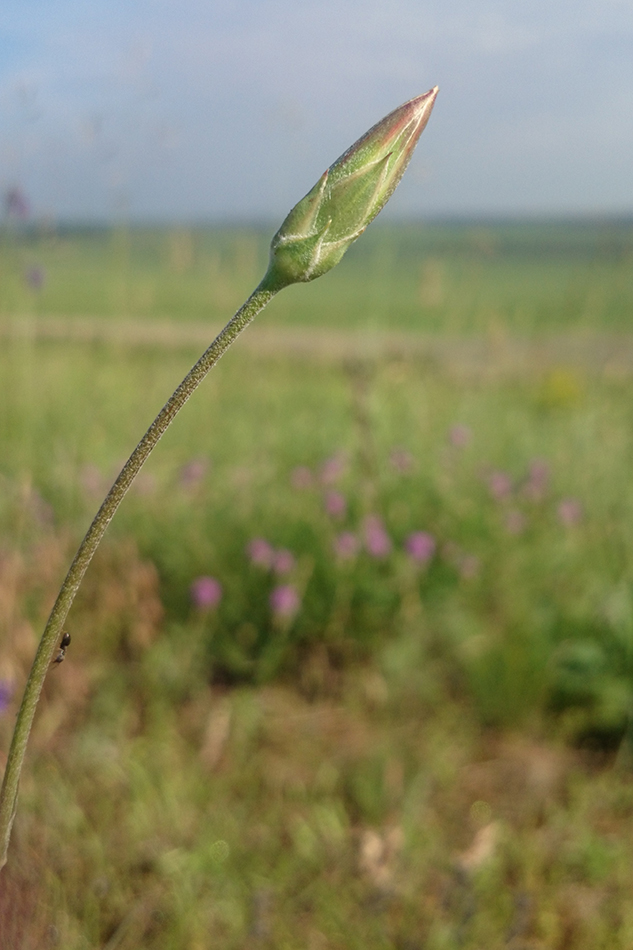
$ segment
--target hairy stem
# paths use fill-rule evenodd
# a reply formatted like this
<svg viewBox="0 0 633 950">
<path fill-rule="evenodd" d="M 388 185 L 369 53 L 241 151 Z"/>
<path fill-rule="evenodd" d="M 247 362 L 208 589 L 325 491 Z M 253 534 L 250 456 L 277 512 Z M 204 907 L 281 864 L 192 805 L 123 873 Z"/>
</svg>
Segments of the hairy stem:
<svg viewBox="0 0 633 950">
<path fill-rule="evenodd" d="M 268 273 L 257 288 L 195 364 L 159 413 L 127 461 L 107 495 L 80 545 L 63 583 L 45 628 L 27 681 L 12 740 L 0 795 L 0 869 L 5 865 L 13 821 L 16 809 L 19 781 L 34 716 L 45 678 L 61 636 L 64 623 L 84 575 L 109 523 L 142 466 L 175 417 L 208 373 L 240 333 L 266 305 L 283 285 Z"/>
</svg>

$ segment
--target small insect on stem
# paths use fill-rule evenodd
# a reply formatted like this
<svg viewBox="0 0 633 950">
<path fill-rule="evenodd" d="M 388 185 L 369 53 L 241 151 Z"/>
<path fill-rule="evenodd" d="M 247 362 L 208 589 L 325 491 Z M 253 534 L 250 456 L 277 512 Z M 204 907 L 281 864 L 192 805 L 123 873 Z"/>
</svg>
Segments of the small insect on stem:
<svg viewBox="0 0 633 950">
<path fill-rule="evenodd" d="M 67 649 L 71 641 L 70 633 L 66 632 L 63 635 L 60 645 L 59 651 L 56 657 L 53 662 L 57 664 L 62 663 L 65 658 Z"/>
</svg>

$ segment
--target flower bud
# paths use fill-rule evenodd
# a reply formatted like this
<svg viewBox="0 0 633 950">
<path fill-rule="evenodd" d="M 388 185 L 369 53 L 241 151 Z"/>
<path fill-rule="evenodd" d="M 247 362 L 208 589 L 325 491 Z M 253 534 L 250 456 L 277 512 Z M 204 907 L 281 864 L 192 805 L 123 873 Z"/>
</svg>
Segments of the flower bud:
<svg viewBox="0 0 633 950">
<path fill-rule="evenodd" d="M 376 124 L 327 169 L 311 191 L 293 208 L 272 240 L 268 280 L 280 287 L 293 283 L 310 281 L 322 275 L 336 265 L 350 245 L 356 240 L 383 207 L 395 189 L 405 171 L 419 137 L 427 123 L 438 91 L 436 87 L 429 92 L 402 105 Z"/>
</svg>

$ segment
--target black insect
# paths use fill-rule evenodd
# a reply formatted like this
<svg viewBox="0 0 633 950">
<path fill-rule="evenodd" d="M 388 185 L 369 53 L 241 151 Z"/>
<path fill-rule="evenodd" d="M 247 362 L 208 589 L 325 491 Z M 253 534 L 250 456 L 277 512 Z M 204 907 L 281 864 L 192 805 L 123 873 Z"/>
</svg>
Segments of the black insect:
<svg viewBox="0 0 633 950">
<path fill-rule="evenodd" d="M 68 632 L 64 632 L 60 645 L 58 654 L 53 662 L 58 664 L 62 662 L 65 658 L 67 649 L 71 641 L 71 637 Z"/>
</svg>

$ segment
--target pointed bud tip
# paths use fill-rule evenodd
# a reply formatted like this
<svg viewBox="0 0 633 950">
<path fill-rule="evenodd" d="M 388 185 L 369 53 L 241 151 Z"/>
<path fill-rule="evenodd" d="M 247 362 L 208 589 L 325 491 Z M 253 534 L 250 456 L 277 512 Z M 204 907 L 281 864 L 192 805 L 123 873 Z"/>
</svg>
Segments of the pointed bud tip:
<svg viewBox="0 0 633 950">
<path fill-rule="evenodd" d="M 437 85 L 427 92 L 409 101 L 406 105 L 415 106 L 419 106 L 424 109 L 429 109 L 433 107 L 436 98 L 439 91 L 439 87 Z"/>
<path fill-rule="evenodd" d="M 436 86 L 429 91 L 406 102 L 379 121 L 332 164 L 313 188 L 290 212 L 272 241 L 268 279 L 279 287 L 296 282 L 312 280 L 331 269 L 376 216 L 390 197 L 404 173 L 420 135 L 428 121 L 440 87 Z"/>
</svg>

